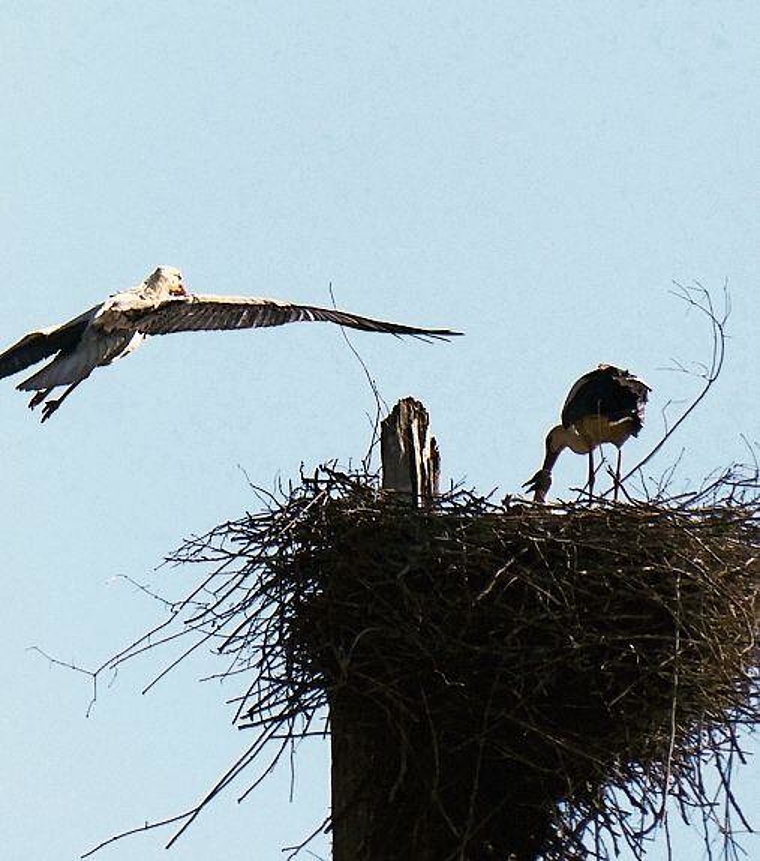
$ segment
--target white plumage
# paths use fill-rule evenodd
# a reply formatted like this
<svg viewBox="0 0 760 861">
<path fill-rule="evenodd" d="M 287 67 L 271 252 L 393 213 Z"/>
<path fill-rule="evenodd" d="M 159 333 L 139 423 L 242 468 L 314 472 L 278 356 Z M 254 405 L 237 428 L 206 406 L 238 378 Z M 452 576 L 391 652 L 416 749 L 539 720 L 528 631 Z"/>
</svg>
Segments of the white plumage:
<svg viewBox="0 0 760 861">
<path fill-rule="evenodd" d="M 647 384 L 629 372 L 611 365 L 600 364 L 597 368 L 580 377 L 572 387 L 563 406 L 560 425 L 553 427 L 546 436 L 544 461 L 541 468 L 523 486 L 533 493 L 535 501 L 543 502 L 551 484 L 551 471 L 559 455 L 567 447 L 577 454 L 588 454 L 589 466 L 587 487 L 590 497 L 593 492 L 595 474 L 592 451 L 604 443 L 613 443 L 618 449 L 618 454 L 614 488 L 614 495 L 617 500 L 621 470 L 621 446 L 632 436 L 637 436 L 643 425 L 644 409 L 651 389 Z"/>
<path fill-rule="evenodd" d="M 442 329 L 426 329 L 372 319 L 343 311 L 262 298 L 188 294 L 184 288 L 180 271 L 172 267 L 164 266 L 158 268 L 137 287 L 118 293 L 66 323 L 32 332 L 0 354 L 0 380 L 54 355 L 53 360 L 16 387 L 20 390 L 35 392 L 29 405 L 32 409 L 44 401 L 42 421 L 47 420 L 71 392 L 99 366 L 107 365 L 135 350 L 147 336 L 186 331 L 239 329 L 277 326 L 295 322 L 328 322 L 360 330 L 421 338 L 445 339 L 462 333 Z M 52 400 L 49 396 L 58 385 L 68 387 L 59 398 Z"/>
</svg>

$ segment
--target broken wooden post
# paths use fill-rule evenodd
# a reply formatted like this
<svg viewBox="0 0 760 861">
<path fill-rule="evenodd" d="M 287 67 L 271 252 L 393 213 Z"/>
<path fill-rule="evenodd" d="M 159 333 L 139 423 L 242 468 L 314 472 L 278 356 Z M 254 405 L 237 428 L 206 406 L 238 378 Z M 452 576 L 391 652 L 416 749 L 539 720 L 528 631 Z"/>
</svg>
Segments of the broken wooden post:
<svg viewBox="0 0 760 861">
<path fill-rule="evenodd" d="M 390 855 L 386 842 L 387 830 L 385 826 L 395 774 L 398 751 L 384 723 L 384 716 L 367 712 L 368 702 L 340 689 L 332 693 L 330 707 L 332 768 L 331 772 L 333 861 L 388 861 L 408 858 L 407 846 L 397 845 Z M 381 426 L 382 488 L 410 495 L 410 502 L 416 506 L 428 506 L 438 493 L 440 457 L 436 441 L 429 433 L 429 414 L 418 400 L 408 397 L 397 403 Z M 416 839 L 415 861 L 437 861 L 434 841 L 421 839 Z M 417 831 L 425 828 L 425 823 L 417 823 Z"/>
<path fill-rule="evenodd" d="M 411 494 L 415 505 L 429 505 L 438 493 L 440 457 L 436 441 L 429 433 L 429 416 L 424 406 L 417 400 L 407 397 L 396 404 L 389 416 L 383 420 L 381 427 L 382 488 Z"/>
</svg>

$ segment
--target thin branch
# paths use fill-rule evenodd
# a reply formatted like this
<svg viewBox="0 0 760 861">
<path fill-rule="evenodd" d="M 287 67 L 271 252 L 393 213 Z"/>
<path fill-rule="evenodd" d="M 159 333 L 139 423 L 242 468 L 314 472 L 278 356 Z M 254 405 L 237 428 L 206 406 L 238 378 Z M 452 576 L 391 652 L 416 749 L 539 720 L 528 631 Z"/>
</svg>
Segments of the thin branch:
<svg viewBox="0 0 760 861">
<path fill-rule="evenodd" d="M 369 418 L 372 430 L 368 449 L 362 461 L 362 468 L 365 473 L 369 473 L 373 453 L 380 440 L 380 424 L 383 413 L 387 414 L 389 410 L 388 405 L 382 397 L 376 382 L 358 350 L 353 344 L 345 328 L 341 326 L 340 330 L 345 342 L 361 367 L 369 386 L 375 401 L 375 413 L 374 418 Z M 337 308 L 335 300 L 332 283 L 328 287 L 333 308 Z"/>
<path fill-rule="evenodd" d="M 146 823 L 142 826 L 140 826 L 111 837 L 98 844 L 80 856 L 81 859 L 89 858 L 102 849 L 107 846 L 120 841 L 125 838 L 136 834 L 168 826 L 187 818 L 193 814 L 196 810 L 191 810 L 172 817 L 152 823 Z"/>
<path fill-rule="evenodd" d="M 726 324 L 730 316 L 731 308 L 727 285 L 724 286 L 722 313 L 716 311 L 710 292 L 699 283 L 692 287 L 674 282 L 676 289 L 671 292 L 678 298 L 707 318 L 710 325 L 712 337 L 711 355 L 709 364 L 703 365 L 699 375 L 704 381 L 702 389 L 686 409 L 665 432 L 655 446 L 621 478 L 621 483 L 643 468 L 660 451 L 705 399 L 720 375 L 724 364 L 726 343 Z M 683 365 L 677 363 L 677 369 L 693 376 L 694 371 L 687 371 Z M 606 497 L 613 491 L 609 490 L 600 495 Z"/>
</svg>

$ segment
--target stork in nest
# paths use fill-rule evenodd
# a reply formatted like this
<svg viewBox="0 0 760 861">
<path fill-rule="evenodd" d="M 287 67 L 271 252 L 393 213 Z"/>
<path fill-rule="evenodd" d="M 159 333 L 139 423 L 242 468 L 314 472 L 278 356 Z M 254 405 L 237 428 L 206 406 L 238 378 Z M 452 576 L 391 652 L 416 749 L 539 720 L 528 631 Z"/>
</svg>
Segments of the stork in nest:
<svg viewBox="0 0 760 861">
<path fill-rule="evenodd" d="M 629 372 L 611 365 L 600 364 L 596 369 L 580 377 L 570 390 L 561 413 L 561 424 L 552 428 L 546 437 L 544 462 L 541 468 L 523 486 L 533 493 L 535 502 L 543 502 L 551 485 L 551 472 L 561 452 L 567 447 L 577 454 L 588 454 L 588 494 L 592 498 L 595 479 L 593 451 L 604 443 L 611 443 L 617 447 L 618 452 L 614 483 L 614 499 L 617 500 L 620 485 L 622 446 L 631 436 L 637 436 L 643 425 L 645 405 L 651 390 L 647 384 Z"/>
</svg>

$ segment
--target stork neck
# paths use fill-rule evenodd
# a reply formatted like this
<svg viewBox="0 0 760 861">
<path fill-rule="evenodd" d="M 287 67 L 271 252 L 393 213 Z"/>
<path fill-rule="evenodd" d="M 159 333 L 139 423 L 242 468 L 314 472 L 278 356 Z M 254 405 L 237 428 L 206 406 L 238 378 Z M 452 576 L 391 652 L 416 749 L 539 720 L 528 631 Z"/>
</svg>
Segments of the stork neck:
<svg viewBox="0 0 760 861">
<path fill-rule="evenodd" d="M 590 449 L 588 444 L 573 427 L 566 428 L 560 424 L 551 429 L 546 438 L 546 450 L 543 469 L 551 470 L 562 451 L 566 448 L 570 448 L 573 452 L 581 454 L 587 453 Z"/>
<path fill-rule="evenodd" d="M 567 446 L 563 436 L 564 428 L 561 426 L 556 426 L 550 430 L 546 438 L 545 445 L 545 456 L 542 469 L 550 473 L 562 450 Z"/>
</svg>

